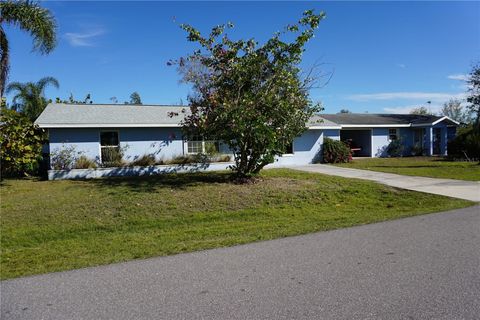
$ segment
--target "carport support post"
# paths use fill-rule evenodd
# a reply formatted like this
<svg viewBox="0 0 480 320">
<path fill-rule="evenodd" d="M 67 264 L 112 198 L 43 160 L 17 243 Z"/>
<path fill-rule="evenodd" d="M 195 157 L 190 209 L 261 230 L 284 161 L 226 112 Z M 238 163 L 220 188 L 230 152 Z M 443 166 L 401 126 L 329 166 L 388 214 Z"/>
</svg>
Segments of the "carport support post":
<svg viewBox="0 0 480 320">
<path fill-rule="evenodd" d="M 433 127 L 430 127 L 426 128 L 426 140 L 427 144 L 426 148 L 427 152 L 427 155 L 432 156 L 433 154 Z"/>
<path fill-rule="evenodd" d="M 448 131 L 446 126 L 444 127 L 442 127 L 442 139 L 441 143 L 442 149 L 442 153 L 445 157 L 447 155 L 447 151 L 448 137 Z"/>
</svg>

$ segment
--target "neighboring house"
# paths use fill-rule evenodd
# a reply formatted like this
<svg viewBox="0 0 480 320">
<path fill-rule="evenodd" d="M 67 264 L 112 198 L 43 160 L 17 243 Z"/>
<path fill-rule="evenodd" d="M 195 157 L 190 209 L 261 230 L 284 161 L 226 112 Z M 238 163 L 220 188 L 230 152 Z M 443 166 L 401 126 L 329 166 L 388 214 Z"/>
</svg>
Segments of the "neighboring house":
<svg viewBox="0 0 480 320">
<path fill-rule="evenodd" d="M 230 150 L 225 146 L 215 142 L 206 142 L 199 139 L 188 141 L 184 138 L 179 124 L 188 108 L 181 106 L 115 105 L 97 105 L 49 104 L 35 122 L 41 127 L 48 130 L 49 138 L 49 151 L 53 153 L 65 147 L 74 147 L 76 151 L 101 164 L 109 150 L 122 148 L 125 161 L 133 161 L 144 155 L 153 155 L 158 159 L 166 160 L 190 154 L 204 153 L 208 146 L 215 148 L 218 152 L 228 154 Z M 458 123 L 447 117 L 414 115 L 360 114 L 322 114 L 311 119 L 307 125 L 309 130 L 295 139 L 288 153 L 277 159 L 276 163 L 281 165 L 313 163 L 320 160 L 322 144 L 325 137 L 349 142 L 355 150 L 355 156 L 377 157 L 386 156 L 385 149 L 392 140 L 399 139 L 405 145 L 405 155 L 411 154 L 413 145 L 423 149 L 426 155 L 447 155 L 447 141 L 454 137 Z"/>
</svg>

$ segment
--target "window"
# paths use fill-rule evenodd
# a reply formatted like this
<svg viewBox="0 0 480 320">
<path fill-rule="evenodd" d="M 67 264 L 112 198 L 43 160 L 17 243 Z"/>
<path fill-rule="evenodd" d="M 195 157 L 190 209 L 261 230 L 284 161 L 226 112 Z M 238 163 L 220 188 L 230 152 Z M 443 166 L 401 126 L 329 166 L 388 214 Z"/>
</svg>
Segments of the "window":
<svg viewBox="0 0 480 320">
<path fill-rule="evenodd" d="M 121 157 L 119 141 L 119 135 L 117 131 L 104 131 L 100 133 L 101 158 L 103 164 L 110 165 L 114 165 L 121 161 Z"/>
<path fill-rule="evenodd" d="M 104 147 L 118 147 L 119 143 L 118 134 L 118 132 L 114 131 L 106 131 L 100 133 L 100 138 L 101 146 Z"/>
<path fill-rule="evenodd" d="M 424 133 L 424 129 L 422 128 L 418 128 L 420 129 L 415 129 L 414 131 L 413 144 L 416 146 L 421 146 L 423 145 Z"/>
<path fill-rule="evenodd" d="M 395 129 L 389 129 L 389 140 L 392 141 L 397 140 L 398 138 L 398 129 L 394 128 Z"/>
<path fill-rule="evenodd" d="M 187 153 L 192 154 L 204 153 L 203 152 L 203 140 L 201 140 L 201 138 L 196 137 L 192 139 L 194 140 L 189 140 L 187 143 Z"/>
<path fill-rule="evenodd" d="M 196 136 L 189 140 L 187 142 L 187 154 L 200 154 L 198 153 L 207 154 L 218 154 L 220 150 L 220 146 L 218 141 L 204 140 L 202 137 Z"/>
<path fill-rule="evenodd" d="M 285 155 L 286 154 L 292 154 L 294 153 L 293 148 L 293 142 L 289 144 L 286 147 Z"/>
</svg>

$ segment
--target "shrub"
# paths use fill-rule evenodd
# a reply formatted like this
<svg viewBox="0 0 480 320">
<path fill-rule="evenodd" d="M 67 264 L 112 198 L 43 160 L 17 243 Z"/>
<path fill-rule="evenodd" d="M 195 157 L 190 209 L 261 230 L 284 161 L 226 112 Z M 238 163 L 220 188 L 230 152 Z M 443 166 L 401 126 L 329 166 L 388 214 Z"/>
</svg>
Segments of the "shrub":
<svg viewBox="0 0 480 320">
<path fill-rule="evenodd" d="M 219 162 L 230 162 L 231 160 L 231 156 L 229 155 L 220 155 L 212 159 L 212 161 Z"/>
<path fill-rule="evenodd" d="M 219 152 L 219 143 L 215 141 L 205 141 L 205 153 L 210 156 L 213 156 L 218 154 Z"/>
<path fill-rule="evenodd" d="M 102 166 L 105 167 L 119 167 L 124 165 L 124 162 L 123 157 L 124 151 L 122 148 L 114 147 L 108 148 L 102 148 L 101 152 L 102 160 Z"/>
<path fill-rule="evenodd" d="M 323 162 L 328 163 L 336 163 L 349 162 L 351 159 L 351 151 L 347 145 L 343 142 L 338 140 L 334 140 L 329 138 L 325 138 L 323 144 Z"/>
<path fill-rule="evenodd" d="M 397 140 L 392 140 L 387 147 L 386 152 L 389 157 L 399 157 L 403 156 L 404 148 L 404 146 L 401 139 L 395 139 Z"/>
<path fill-rule="evenodd" d="M 83 155 L 82 155 L 77 159 L 76 160 L 74 166 L 75 169 L 92 169 L 97 168 L 97 165 L 95 161 L 90 159 Z"/>
<path fill-rule="evenodd" d="M 154 155 L 148 155 L 146 154 L 135 160 L 130 163 L 131 166 L 152 166 L 157 164 L 156 160 Z"/>
<path fill-rule="evenodd" d="M 6 175 L 8 176 L 33 174 L 37 172 L 38 164 L 41 159 L 42 142 L 44 141 L 44 131 L 35 125 L 25 116 L 11 109 L 1 108 L 0 119 L 0 132 L 1 172 L 2 176 Z"/>
<path fill-rule="evenodd" d="M 178 156 L 170 160 L 166 160 L 165 159 L 164 164 L 170 165 L 168 164 L 181 164 L 181 165 L 193 163 L 205 163 L 209 162 L 209 160 L 207 156 L 203 154 L 196 154 L 194 155 Z"/>
<path fill-rule="evenodd" d="M 477 133 L 476 135 L 473 125 L 470 125 L 464 128 L 459 128 L 457 135 L 454 139 L 448 142 L 447 149 L 449 158 L 465 159 L 469 159 L 471 160 L 480 158 L 480 137 Z"/>
<path fill-rule="evenodd" d="M 77 160 L 77 157 L 81 156 L 82 152 L 77 152 L 75 146 L 71 145 L 68 146 L 62 145 L 62 147 L 52 151 L 51 154 L 50 162 L 52 169 L 59 170 L 69 170 L 75 167 L 75 164 Z"/>
<path fill-rule="evenodd" d="M 424 155 L 424 150 L 421 144 L 415 144 L 411 149 L 411 155 L 414 156 L 420 156 Z"/>
</svg>

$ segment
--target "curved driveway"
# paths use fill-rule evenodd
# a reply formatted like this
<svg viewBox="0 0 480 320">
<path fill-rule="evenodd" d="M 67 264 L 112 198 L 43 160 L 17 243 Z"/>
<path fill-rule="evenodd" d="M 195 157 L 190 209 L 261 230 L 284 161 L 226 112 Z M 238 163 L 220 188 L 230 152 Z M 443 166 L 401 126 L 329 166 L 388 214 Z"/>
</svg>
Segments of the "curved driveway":
<svg viewBox="0 0 480 320">
<path fill-rule="evenodd" d="M 480 181 L 470 181 L 432 178 L 415 176 L 410 176 L 379 172 L 348 168 L 338 167 L 330 165 L 312 164 L 313 165 L 295 166 L 289 166 L 290 169 L 312 172 L 338 176 L 349 178 L 355 178 L 369 180 L 395 187 L 411 190 L 441 195 L 468 200 L 478 202 L 480 202 Z"/>
<path fill-rule="evenodd" d="M 150 259 L 5 281 L 1 283 L 1 319 L 329 319 L 478 319 L 480 312 L 480 206 L 463 209 L 338 230 L 226 248 Z"/>
</svg>

